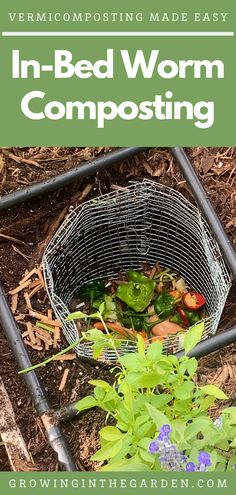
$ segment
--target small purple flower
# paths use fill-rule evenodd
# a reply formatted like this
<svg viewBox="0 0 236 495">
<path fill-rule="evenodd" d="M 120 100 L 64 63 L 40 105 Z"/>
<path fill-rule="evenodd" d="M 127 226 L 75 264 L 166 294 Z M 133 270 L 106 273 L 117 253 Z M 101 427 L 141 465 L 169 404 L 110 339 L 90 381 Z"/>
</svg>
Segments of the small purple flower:
<svg viewBox="0 0 236 495">
<path fill-rule="evenodd" d="M 158 459 L 164 471 L 173 471 L 177 472 L 180 471 L 193 472 L 197 471 L 199 472 L 206 471 L 207 466 L 211 466 L 211 461 L 210 454 L 203 451 L 199 452 L 198 459 L 199 464 L 191 463 L 188 458 L 183 451 L 178 450 L 178 445 L 171 443 L 169 436 L 172 430 L 170 425 L 164 424 L 160 429 L 158 437 L 150 443 L 149 448 L 149 453 L 158 455 Z"/>
<path fill-rule="evenodd" d="M 204 464 L 206 466 L 211 466 L 211 460 L 210 456 L 207 452 L 201 451 L 198 456 L 198 460 L 200 464 Z"/>
<path fill-rule="evenodd" d="M 169 439 L 169 434 L 170 434 L 172 430 L 170 426 L 168 424 L 164 424 L 160 429 L 160 432 L 157 438 L 160 441 L 168 441 Z"/>
<path fill-rule="evenodd" d="M 157 441 L 152 441 L 149 446 L 149 453 L 153 454 L 158 452 L 159 448 L 159 445 Z"/>
<path fill-rule="evenodd" d="M 196 465 L 192 462 L 188 462 L 186 465 L 186 472 L 195 472 L 196 470 Z"/>
<path fill-rule="evenodd" d="M 165 424 L 160 428 L 160 433 L 163 433 L 164 435 L 168 435 L 170 434 L 172 430 L 170 426 L 171 425 Z"/>
<path fill-rule="evenodd" d="M 172 430 L 170 425 L 164 424 L 160 429 L 159 435 L 156 440 L 152 441 L 149 446 L 149 452 L 153 454 L 158 454 L 159 458 L 159 462 L 161 463 L 162 467 L 165 471 L 184 471 L 183 465 L 187 462 L 187 458 L 182 451 L 179 451 L 176 445 L 171 443 L 169 436 Z"/>
</svg>

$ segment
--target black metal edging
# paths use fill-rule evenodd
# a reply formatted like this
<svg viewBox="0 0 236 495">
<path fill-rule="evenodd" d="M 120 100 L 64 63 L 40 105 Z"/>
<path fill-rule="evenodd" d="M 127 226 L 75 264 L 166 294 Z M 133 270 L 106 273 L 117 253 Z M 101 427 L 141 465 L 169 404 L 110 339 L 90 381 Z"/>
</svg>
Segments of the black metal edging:
<svg viewBox="0 0 236 495">
<path fill-rule="evenodd" d="M 52 413 L 51 413 L 49 404 L 42 386 L 35 372 L 31 371 L 23 375 L 24 380 L 29 391 L 32 401 L 37 412 L 43 421 L 51 446 L 57 455 L 62 470 L 67 471 L 76 471 L 78 470 L 69 450 L 63 435 L 59 426 L 54 422 Z M 0 284 L 0 324 L 7 338 L 9 344 L 12 350 L 20 370 L 30 367 L 32 364 L 22 338 L 21 333 L 12 313 L 2 286 Z"/>
<path fill-rule="evenodd" d="M 223 331 L 213 336 L 203 340 L 193 349 L 188 354 L 189 357 L 194 357 L 198 359 L 219 350 L 223 348 L 236 342 L 236 326 Z M 184 350 L 176 352 L 175 354 L 178 359 L 184 355 Z"/>
<path fill-rule="evenodd" d="M 0 197 L 0 211 L 27 201 L 31 199 L 54 191 L 69 184 L 74 181 L 82 177 L 89 176 L 100 170 L 106 169 L 139 153 L 149 149 L 144 147 L 134 147 L 132 148 L 119 148 L 111 152 L 94 159 L 83 162 L 69 170 L 56 176 L 43 181 L 38 182 L 11 193 L 5 195 Z"/>
<path fill-rule="evenodd" d="M 190 161 L 183 148 L 177 147 L 173 148 L 170 148 L 171 152 L 188 184 L 191 189 L 195 199 L 205 218 L 212 232 L 222 251 L 225 260 L 236 281 L 236 252 L 224 229 L 224 228 L 201 182 Z"/>
</svg>

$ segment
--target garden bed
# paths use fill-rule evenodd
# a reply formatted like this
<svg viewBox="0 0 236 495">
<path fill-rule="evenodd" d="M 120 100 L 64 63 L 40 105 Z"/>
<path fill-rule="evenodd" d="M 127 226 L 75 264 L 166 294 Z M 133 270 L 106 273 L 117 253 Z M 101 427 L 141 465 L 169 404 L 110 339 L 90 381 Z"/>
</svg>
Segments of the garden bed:
<svg viewBox="0 0 236 495">
<path fill-rule="evenodd" d="M 161 183 L 177 189 L 192 201 L 191 193 L 168 151 L 164 149 L 153 149 L 109 170 L 97 173 L 95 177 L 91 177 L 42 199 L 38 199 L 1 213 L 0 218 L 0 262 L 1 280 L 7 292 L 17 286 L 26 269 L 31 269 L 41 261 L 42 252 L 58 224 L 64 217 L 71 206 L 75 206 L 85 199 L 89 199 L 127 184 L 127 180 L 147 178 L 157 179 Z M 88 159 L 111 149 L 49 148 L 4 150 L 3 158 L 0 166 L 2 187 L 2 195 L 31 183 L 49 177 L 74 166 L 76 160 Z M 236 244 L 236 151 L 232 148 L 195 148 L 187 151 L 201 176 L 206 189 L 232 241 Z M 1 365 L 1 374 L 9 394 L 12 399 L 19 426 L 25 437 L 29 450 L 32 454 L 38 470 L 58 470 L 57 461 L 48 444 L 39 420 L 35 414 L 29 397 L 22 380 L 18 375 L 13 356 L 1 332 L 0 337 L 1 357 L 5 366 Z M 56 361 L 39 370 L 39 375 L 43 382 L 52 406 L 57 408 L 70 400 L 81 398 L 91 392 L 92 388 L 87 382 L 93 378 L 110 378 L 109 369 L 104 365 L 96 365 L 76 360 L 70 361 Z M 65 434 L 79 467 L 87 471 L 99 468 L 99 464 L 88 459 L 99 448 L 98 431 L 104 421 L 104 414 L 96 409 L 80 415 L 79 419 L 63 426 Z M 236 405 L 235 398 L 236 361 L 234 345 L 215 354 L 201 360 L 198 378 L 202 383 L 211 382 L 221 386 L 230 398 L 230 404 Z M 236 293 L 233 285 L 222 317 L 220 329 L 236 325 Z M 34 308 L 39 312 L 45 312 L 49 306 L 43 294 L 39 294 L 34 300 Z M 29 353 L 34 364 L 41 361 L 56 350 L 38 352 L 30 348 Z M 65 369 L 69 369 L 66 385 L 61 393 L 58 389 Z M 3 445 L 1 451 L 1 470 L 9 469 Z M 27 160 L 38 161 L 39 167 L 34 164 L 18 162 L 9 153 Z M 19 310 L 25 311 L 24 302 Z"/>
</svg>

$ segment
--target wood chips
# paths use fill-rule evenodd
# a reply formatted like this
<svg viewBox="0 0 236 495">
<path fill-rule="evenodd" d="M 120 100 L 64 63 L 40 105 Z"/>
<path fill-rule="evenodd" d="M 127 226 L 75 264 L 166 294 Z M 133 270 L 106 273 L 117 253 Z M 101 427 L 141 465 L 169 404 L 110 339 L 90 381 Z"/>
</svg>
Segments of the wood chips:
<svg viewBox="0 0 236 495">
<path fill-rule="evenodd" d="M 58 349 L 61 338 L 61 323 L 53 317 L 52 309 L 48 309 L 47 314 L 40 313 L 34 310 L 33 306 L 34 298 L 36 298 L 44 291 L 46 296 L 45 288 L 45 284 L 41 266 L 33 268 L 30 272 L 26 271 L 23 278 L 19 282 L 18 286 L 9 292 L 11 296 L 11 308 L 16 320 L 20 323 L 27 327 L 26 329 L 22 334 L 23 339 L 27 345 L 38 351 L 47 350 L 51 348 Z M 21 296 L 24 297 L 27 311 L 23 314 L 19 312 L 18 308 L 21 300 Z"/>
</svg>

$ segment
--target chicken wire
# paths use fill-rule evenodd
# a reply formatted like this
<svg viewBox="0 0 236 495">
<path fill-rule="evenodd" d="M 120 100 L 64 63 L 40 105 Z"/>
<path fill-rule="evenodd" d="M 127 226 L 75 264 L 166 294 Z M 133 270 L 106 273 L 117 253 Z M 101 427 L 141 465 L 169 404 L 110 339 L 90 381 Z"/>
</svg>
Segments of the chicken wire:
<svg viewBox="0 0 236 495">
<path fill-rule="evenodd" d="M 157 261 L 164 267 L 169 267 L 177 271 L 191 288 L 203 294 L 206 300 L 206 311 L 209 316 L 204 319 L 205 325 L 203 338 L 215 333 L 221 316 L 230 286 L 230 279 L 220 249 L 198 209 L 181 194 L 173 189 L 148 180 L 141 182 L 133 182 L 125 188 L 88 201 L 71 212 L 50 242 L 43 257 L 43 264 L 47 290 L 51 303 L 57 317 L 61 321 L 64 334 L 68 342 L 72 343 L 80 337 L 75 321 L 66 322 L 65 318 L 70 312 L 69 308 L 76 290 L 85 283 L 95 279 L 111 277 L 115 278 L 120 271 L 125 272 L 131 269 L 140 269 L 143 262 L 153 266 Z M 164 342 L 165 352 L 175 352 L 183 348 L 183 334 L 169 335 Z M 82 357 L 92 358 L 91 343 L 80 343 L 76 348 L 77 354 Z M 118 350 L 119 355 L 136 351 L 136 343 L 126 340 Z M 111 362 L 118 360 L 113 349 L 105 349 L 99 359 Z"/>
</svg>

